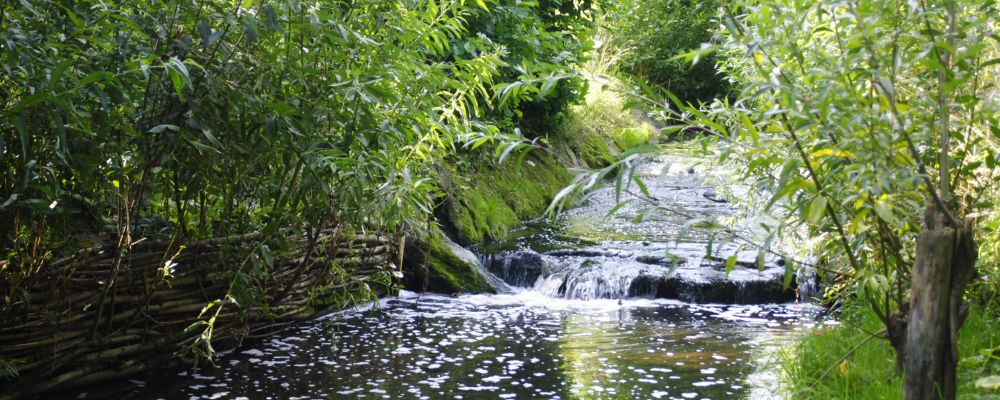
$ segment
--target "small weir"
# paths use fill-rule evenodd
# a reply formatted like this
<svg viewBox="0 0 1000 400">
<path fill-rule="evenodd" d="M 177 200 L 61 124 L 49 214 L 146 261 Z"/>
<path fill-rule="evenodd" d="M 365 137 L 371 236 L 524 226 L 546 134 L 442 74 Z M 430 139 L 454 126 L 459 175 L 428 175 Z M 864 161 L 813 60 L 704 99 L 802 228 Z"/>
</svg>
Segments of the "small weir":
<svg viewBox="0 0 1000 400">
<path fill-rule="evenodd" d="M 527 224 L 507 241 L 469 251 L 451 242 L 458 255 L 483 267 L 501 294 L 449 296 L 405 292 L 368 309 L 344 311 L 288 330 L 253 346 L 220 357 L 219 367 L 147 377 L 113 392 L 137 398 L 191 399 L 321 399 L 325 398 L 418 399 L 778 399 L 775 359 L 778 348 L 816 324 L 822 309 L 805 301 L 795 302 L 819 290 L 814 272 L 804 270 L 787 280 L 785 261 L 727 245 L 708 255 L 706 232 L 691 231 L 685 240 L 675 240 L 690 219 L 674 214 L 658 214 L 638 224 L 630 221 L 636 206 L 625 206 L 622 215 L 605 215 L 614 204 L 611 192 L 598 192 L 558 221 Z M 650 192 L 663 204 L 699 218 L 722 218 L 735 212 L 720 193 L 682 159 L 664 159 L 648 167 Z M 734 254 L 737 262 L 727 273 L 725 259 Z M 104 390 L 82 394 L 82 398 L 108 395 Z"/>
</svg>

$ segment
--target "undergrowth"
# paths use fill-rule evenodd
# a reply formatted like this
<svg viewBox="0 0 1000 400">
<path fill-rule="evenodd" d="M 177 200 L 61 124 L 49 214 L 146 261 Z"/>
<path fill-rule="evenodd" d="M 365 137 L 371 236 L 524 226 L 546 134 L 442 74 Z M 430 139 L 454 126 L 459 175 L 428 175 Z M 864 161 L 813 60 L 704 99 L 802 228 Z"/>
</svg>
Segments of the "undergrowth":
<svg viewBox="0 0 1000 400">
<path fill-rule="evenodd" d="M 871 338 L 872 334 L 878 334 L 883 325 L 867 306 L 851 304 L 845 306 L 840 325 L 818 328 L 802 337 L 794 346 L 785 352 L 780 366 L 791 398 L 813 399 L 903 399 L 903 378 L 895 369 L 895 353 L 888 341 L 880 338 Z M 1000 347 L 1000 322 L 996 316 L 997 305 L 977 304 L 970 308 L 969 315 L 959 334 L 958 399 L 999 399 L 1000 392 L 976 387 L 975 380 L 1000 372 L 1000 360 L 995 356 Z"/>
<path fill-rule="evenodd" d="M 625 110 L 625 98 L 608 88 L 616 83 L 605 78 L 591 76 L 588 93 L 583 104 L 571 106 L 568 115 L 556 129 L 554 136 L 558 139 L 568 140 L 583 163 L 592 168 L 604 167 L 615 161 L 615 153 L 640 145 L 648 143 L 654 135 L 654 129 L 648 122 L 631 110 Z"/>
</svg>

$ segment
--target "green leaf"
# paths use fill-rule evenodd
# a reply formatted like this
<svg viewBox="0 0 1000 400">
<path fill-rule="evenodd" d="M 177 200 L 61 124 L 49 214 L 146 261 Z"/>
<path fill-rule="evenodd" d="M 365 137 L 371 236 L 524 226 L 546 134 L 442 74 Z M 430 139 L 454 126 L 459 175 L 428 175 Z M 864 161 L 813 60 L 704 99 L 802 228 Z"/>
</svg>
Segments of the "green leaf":
<svg viewBox="0 0 1000 400">
<path fill-rule="evenodd" d="M 632 177 L 632 178 L 641 191 L 641 193 L 647 197 L 652 197 L 646 185 L 641 179 L 638 175 Z"/>
<path fill-rule="evenodd" d="M 879 200 L 875 202 L 874 209 L 875 213 L 883 220 L 887 222 L 892 225 L 899 225 L 899 220 L 894 214 L 892 210 L 892 202 L 887 196 L 883 196 Z"/>
<path fill-rule="evenodd" d="M 30 134 L 26 125 L 24 115 L 19 113 L 16 117 L 15 121 L 21 144 L 22 157 L 25 159 L 21 162 L 27 162 L 28 155 L 30 148 Z"/>
<path fill-rule="evenodd" d="M 49 96 L 49 94 L 45 92 L 37 92 L 23 98 L 19 101 L 10 109 L 9 113 L 16 114 L 29 107 L 36 104 L 46 100 Z"/>
<path fill-rule="evenodd" d="M 256 23 L 256 18 L 251 16 L 247 16 L 244 20 L 244 34 L 246 38 L 249 43 L 255 43 L 258 38 L 258 31 Z"/>
<path fill-rule="evenodd" d="M 619 210 L 626 205 L 627 205 L 634 201 L 634 199 L 627 199 L 627 200 L 619 202 L 616 203 L 606 214 L 606 215 L 610 216 L 614 214 Z"/>
<path fill-rule="evenodd" d="M 164 65 L 165 69 L 167 70 L 176 94 L 179 98 L 183 100 L 183 90 L 186 83 L 190 83 L 189 73 L 187 67 L 177 57 L 171 57 Z"/>
<path fill-rule="evenodd" d="M 157 134 L 162 133 L 169 129 L 176 132 L 180 130 L 179 126 L 168 124 L 162 124 L 154 127 L 147 131 L 150 133 Z"/>
<path fill-rule="evenodd" d="M 53 70 L 50 76 L 49 83 L 49 90 L 54 91 L 58 83 L 61 79 L 65 72 L 72 63 L 70 60 L 66 60 L 57 65 Z"/>
<path fill-rule="evenodd" d="M 737 261 L 737 257 L 735 253 L 734 255 L 729 256 L 726 260 L 725 264 L 725 268 L 726 274 L 728 274 L 733 270 L 735 266 Z"/>
<path fill-rule="evenodd" d="M 794 263 L 786 261 L 785 266 L 785 270 L 783 280 L 783 289 L 787 290 L 790 286 L 794 277 L 795 277 L 795 272 L 793 266 Z"/>
<path fill-rule="evenodd" d="M 261 254 L 265 263 L 269 268 L 273 268 L 275 264 L 274 263 L 274 258 L 268 246 L 262 245 L 260 249 L 261 250 Z"/>
<path fill-rule="evenodd" d="M 222 152 L 210 146 L 204 144 L 199 141 L 195 140 L 187 140 L 187 142 L 193 146 L 197 150 L 199 154 L 203 154 L 206 152 L 214 152 L 218 154 Z"/>
<path fill-rule="evenodd" d="M 826 210 L 827 204 L 827 200 L 823 195 L 818 195 L 810 204 L 808 208 L 807 215 L 807 221 L 814 224 L 818 222 L 822 217 Z"/>
<path fill-rule="evenodd" d="M 630 156 L 638 154 L 648 154 L 653 153 L 659 150 L 659 147 L 652 145 L 641 145 L 633 147 L 625 151 L 619 155 L 619 159 L 624 159 Z"/>
<path fill-rule="evenodd" d="M 0 209 L 6 208 L 12 204 L 17 200 L 19 196 L 17 193 L 12 193 L 9 198 L 1 204 L 0 205 Z"/>
</svg>

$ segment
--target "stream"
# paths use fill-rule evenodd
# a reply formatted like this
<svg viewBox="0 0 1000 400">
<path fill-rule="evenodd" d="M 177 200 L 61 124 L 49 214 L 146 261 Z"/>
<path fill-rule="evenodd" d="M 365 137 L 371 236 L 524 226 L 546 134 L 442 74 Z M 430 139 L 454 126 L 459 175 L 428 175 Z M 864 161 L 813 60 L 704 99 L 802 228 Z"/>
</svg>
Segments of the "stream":
<svg viewBox="0 0 1000 400">
<path fill-rule="evenodd" d="M 797 336 L 823 322 L 821 307 L 795 300 L 816 290 L 813 276 L 801 273 L 788 283 L 783 261 L 727 245 L 708 255 L 709 234 L 694 230 L 681 241 L 674 240 L 692 218 L 725 218 L 735 211 L 723 197 L 740 193 L 740 188 L 713 181 L 695 159 L 664 155 L 643 169 L 651 195 L 674 212 L 654 214 L 640 223 L 631 220 L 641 207 L 634 201 L 613 216 L 606 215 L 616 202 L 610 188 L 597 192 L 556 221 L 530 223 L 512 234 L 508 240 L 476 249 L 472 260 L 504 280 L 499 294 L 447 296 L 405 292 L 367 307 L 335 313 L 294 327 L 255 344 L 220 356 L 217 368 L 176 371 L 138 379 L 114 390 L 116 397 L 178 399 L 313 399 L 336 398 L 438 399 L 770 399 L 783 397 L 777 389 L 781 350 Z M 727 273 L 724 259 L 735 254 L 737 264 Z M 79 399 L 103 395 L 99 392 L 79 394 Z"/>
</svg>

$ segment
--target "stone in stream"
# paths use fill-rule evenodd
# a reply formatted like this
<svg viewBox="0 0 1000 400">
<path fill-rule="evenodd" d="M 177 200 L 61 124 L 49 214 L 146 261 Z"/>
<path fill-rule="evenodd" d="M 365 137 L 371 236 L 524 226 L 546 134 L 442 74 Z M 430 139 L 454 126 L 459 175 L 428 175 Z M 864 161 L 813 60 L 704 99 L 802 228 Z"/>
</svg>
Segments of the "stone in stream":
<svg viewBox="0 0 1000 400">
<path fill-rule="evenodd" d="M 404 273 L 403 282 L 406 288 L 415 291 L 427 291 L 445 294 L 466 293 L 500 293 L 509 292 L 510 288 L 503 280 L 488 272 L 473 253 L 454 242 L 442 232 L 436 231 L 428 238 L 414 238 L 408 241 L 403 266 Z"/>
<path fill-rule="evenodd" d="M 669 266 L 677 264 L 682 264 L 687 262 L 686 258 L 678 256 L 671 254 L 665 256 L 647 255 L 636 256 L 636 261 L 641 263 L 655 265 L 665 265 Z"/>
<path fill-rule="evenodd" d="M 545 272 L 545 264 L 542 258 L 538 253 L 531 251 L 519 251 L 488 255 L 481 257 L 482 265 L 486 267 L 490 272 L 501 278 L 508 283 L 515 286 L 526 287 L 533 285 L 536 280 Z"/>
<path fill-rule="evenodd" d="M 717 203 L 728 203 L 729 201 L 723 197 L 719 197 L 717 191 L 713 189 L 709 189 L 702 194 L 703 197 L 710 201 Z"/>
<path fill-rule="evenodd" d="M 637 276 L 632 282 L 628 290 L 628 297 L 649 297 L 675 299 L 687 302 L 696 303 L 749 304 L 780 303 L 794 301 L 796 297 L 794 280 L 789 288 L 785 289 L 781 278 L 772 279 L 737 280 L 721 278 L 714 278 L 705 280 L 697 279 L 691 279 L 682 275 L 669 276 Z"/>
<path fill-rule="evenodd" d="M 575 299 L 619 299 L 623 297 L 649 297 L 673 299 L 695 303 L 753 304 L 796 301 L 796 280 L 790 280 L 788 289 L 784 287 L 784 268 L 768 259 L 763 270 L 758 270 L 754 262 L 741 257 L 733 270 L 728 273 L 717 266 L 718 260 L 697 257 L 697 262 L 691 262 L 681 257 L 674 256 L 679 262 L 668 260 L 668 256 L 644 255 L 633 258 L 622 258 L 617 252 L 586 251 L 538 254 L 530 251 L 511 252 L 484 257 L 484 265 L 511 285 L 533 289 L 547 295 Z"/>
<path fill-rule="evenodd" d="M 616 257 L 623 258 L 632 256 L 631 252 L 618 251 L 600 250 L 578 249 L 564 249 L 560 250 L 554 250 L 543 253 L 548 256 L 577 257 Z"/>
</svg>

